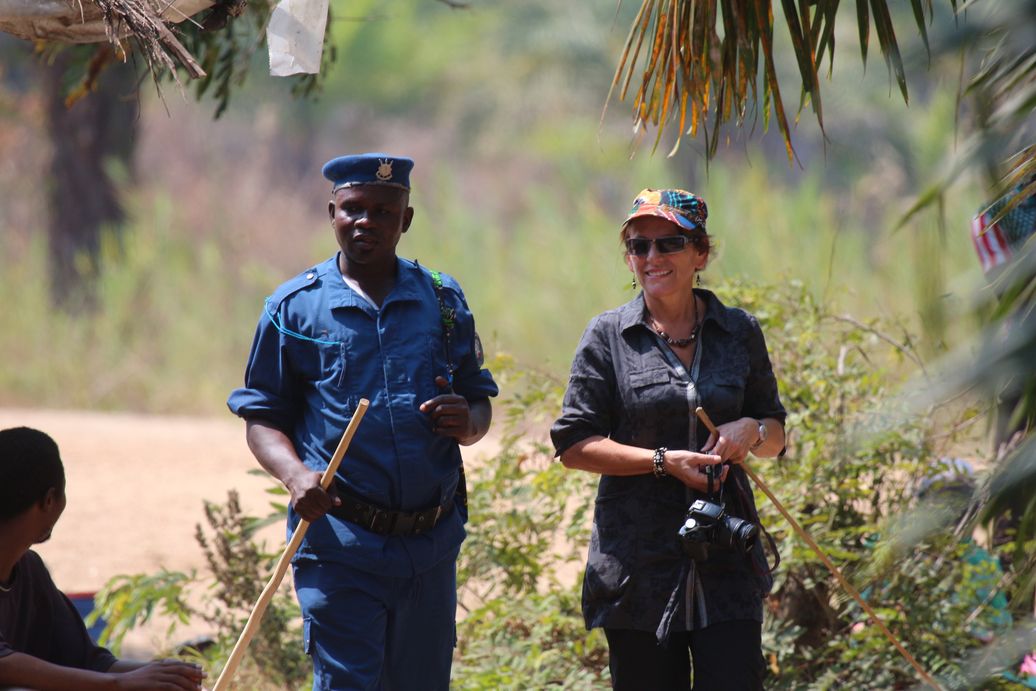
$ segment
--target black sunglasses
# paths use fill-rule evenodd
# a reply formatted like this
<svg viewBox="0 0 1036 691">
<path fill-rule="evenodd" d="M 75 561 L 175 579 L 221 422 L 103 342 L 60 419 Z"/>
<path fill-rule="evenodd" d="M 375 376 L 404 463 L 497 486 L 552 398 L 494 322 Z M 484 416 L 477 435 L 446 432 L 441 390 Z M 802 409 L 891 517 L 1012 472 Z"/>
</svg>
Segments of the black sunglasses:
<svg viewBox="0 0 1036 691">
<path fill-rule="evenodd" d="M 659 254 L 667 254 L 679 252 L 683 250 L 692 239 L 684 235 L 675 235 L 656 238 L 636 237 L 626 239 L 625 243 L 627 254 L 635 256 L 647 256 L 653 242 Z"/>
</svg>

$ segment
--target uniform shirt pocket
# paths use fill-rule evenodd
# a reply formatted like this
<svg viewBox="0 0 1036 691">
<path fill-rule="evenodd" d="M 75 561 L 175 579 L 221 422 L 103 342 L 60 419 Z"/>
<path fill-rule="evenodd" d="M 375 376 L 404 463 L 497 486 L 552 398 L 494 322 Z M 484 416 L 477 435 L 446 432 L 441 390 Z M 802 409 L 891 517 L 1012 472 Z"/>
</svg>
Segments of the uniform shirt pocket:
<svg viewBox="0 0 1036 691">
<path fill-rule="evenodd" d="M 293 370 L 300 379 L 313 386 L 321 384 L 341 387 L 345 380 L 345 344 L 338 342 L 320 342 L 293 338 L 288 340 L 286 346 L 288 358 Z"/>
</svg>

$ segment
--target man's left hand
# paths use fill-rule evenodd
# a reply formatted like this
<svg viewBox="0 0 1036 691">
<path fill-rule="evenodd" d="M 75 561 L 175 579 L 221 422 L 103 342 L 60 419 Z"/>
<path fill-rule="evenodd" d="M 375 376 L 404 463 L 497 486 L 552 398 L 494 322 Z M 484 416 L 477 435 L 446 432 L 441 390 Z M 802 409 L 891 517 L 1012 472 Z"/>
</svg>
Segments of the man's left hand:
<svg viewBox="0 0 1036 691">
<path fill-rule="evenodd" d="M 449 382 L 445 377 L 437 376 L 435 382 L 437 387 L 446 392 L 422 403 L 419 409 L 430 417 L 433 431 L 440 435 L 454 438 L 461 442 L 474 436 L 476 432 L 472 423 L 470 406 L 465 398 L 452 392 Z"/>
</svg>

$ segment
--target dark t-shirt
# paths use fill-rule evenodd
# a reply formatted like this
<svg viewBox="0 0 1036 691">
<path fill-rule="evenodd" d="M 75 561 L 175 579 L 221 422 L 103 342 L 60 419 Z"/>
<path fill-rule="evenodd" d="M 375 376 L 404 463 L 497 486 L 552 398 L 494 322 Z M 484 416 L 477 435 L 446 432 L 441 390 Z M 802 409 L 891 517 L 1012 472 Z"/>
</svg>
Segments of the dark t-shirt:
<svg viewBox="0 0 1036 691">
<path fill-rule="evenodd" d="M 0 589 L 0 658 L 17 652 L 27 654 L 53 664 L 102 672 L 107 671 L 117 659 L 106 649 L 95 645 L 90 638 L 81 617 L 69 599 L 56 587 L 40 557 L 30 549 L 15 565 L 10 583 Z"/>
</svg>

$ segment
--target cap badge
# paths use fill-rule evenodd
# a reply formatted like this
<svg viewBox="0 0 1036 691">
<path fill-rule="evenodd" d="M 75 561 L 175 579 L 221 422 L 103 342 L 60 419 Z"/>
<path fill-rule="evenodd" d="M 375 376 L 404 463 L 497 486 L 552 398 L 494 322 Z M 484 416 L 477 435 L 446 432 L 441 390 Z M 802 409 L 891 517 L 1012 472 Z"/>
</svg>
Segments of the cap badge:
<svg viewBox="0 0 1036 691">
<path fill-rule="evenodd" d="M 379 159 L 379 165 L 376 174 L 377 180 L 386 181 L 391 180 L 393 175 L 392 168 L 392 161 L 389 159 Z"/>
</svg>

